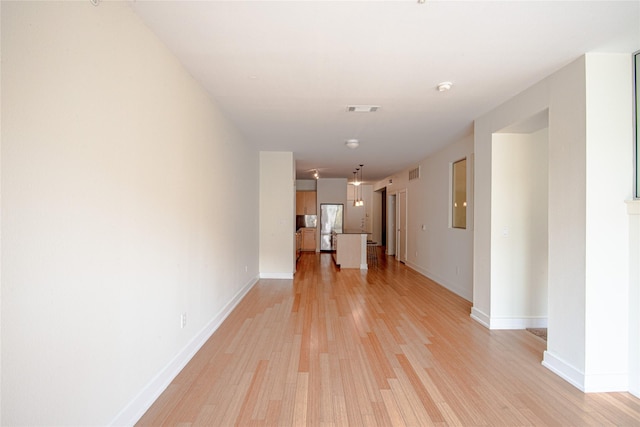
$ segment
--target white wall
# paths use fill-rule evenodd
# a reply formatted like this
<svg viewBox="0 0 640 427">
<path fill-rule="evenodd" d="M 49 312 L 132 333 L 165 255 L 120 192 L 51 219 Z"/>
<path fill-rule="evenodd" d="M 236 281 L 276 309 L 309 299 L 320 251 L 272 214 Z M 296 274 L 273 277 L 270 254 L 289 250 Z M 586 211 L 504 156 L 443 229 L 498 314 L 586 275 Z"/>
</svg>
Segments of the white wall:
<svg viewBox="0 0 640 427">
<path fill-rule="evenodd" d="M 629 310 L 629 376 L 629 391 L 637 397 L 640 397 L 640 310 L 638 309 L 640 306 L 640 199 L 626 201 L 627 205 L 629 217 L 630 237 L 629 245 L 630 251 L 630 271 Z"/>
<path fill-rule="evenodd" d="M 628 389 L 628 331 L 629 325 L 628 308 L 629 286 L 629 226 L 625 201 L 632 196 L 633 186 L 632 140 L 632 64 L 630 55 L 586 55 L 586 228 L 585 232 L 586 242 L 585 264 L 586 268 L 586 319 L 585 390 L 615 391 Z"/>
<path fill-rule="evenodd" d="M 473 299 L 472 318 L 490 328 L 492 308 L 491 303 L 492 299 L 491 286 L 493 280 L 491 243 L 494 234 L 498 233 L 497 239 L 502 230 L 492 230 L 492 207 L 493 189 L 491 184 L 492 180 L 492 139 L 494 133 L 505 128 L 510 125 L 529 119 L 548 107 L 548 82 L 543 82 L 517 96 L 521 101 L 517 103 L 511 102 L 502 105 L 488 115 L 474 120 L 474 194 L 475 204 L 473 209 L 474 221 L 473 254 Z"/>
<path fill-rule="evenodd" d="M 408 181 L 408 172 L 413 166 L 402 171 L 377 183 L 374 190 L 387 186 L 387 195 L 393 195 L 404 189 L 408 189 L 407 206 L 407 259 L 408 266 L 468 300 L 472 299 L 473 247 L 473 173 L 473 138 L 469 136 L 446 147 L 420 161 L 421 175 L 420 179 Z M 467 186 L 468 191 L 467 222 L 467 229 L 455 229 L 450 227 L 450 172 L 452 163 L 466 157 L 468 161 Z M 394 230 L 387 230 L 387 237 L 393 237 Z"/>
<path fill-rule="evenodd" d="M 260 152 L 260 159 L 260 274 L 260 278 L 283 278 L 292 279 L 295 271 L 295 165 L 292 152 Z"/>
<path fill-rule="evenodd" d="M 523 329 L 527 327 L 547 327 L 547 322 L 548 214 L 548 130 L 525 134 L 499 133 L 493 134 L 492 149 L 492 229 L 499 231 L 492 234 L 491 268 L 492 272 L 491 315 L 493 329 Z"/>
<path fill-rule="evenodd" d="M 575 384 L 583 383 L 585 348 L 585 235 L 585 189 L 586 166 L 585 60 L 583 56 L 547 79 L 549 86 L 546 102 L 549 106 L 549 258 L 548 275 L 549 279 L 548 340 L 544 363 Z"/>
<path fill-rule="evenodd" d="M 474 306 L 472 316 L 490 326 L 493 315 L 494 274 L 491 270 L 492 236 L 502 232 L 492 227 L 491 195 L 493 190 L 491 177 L 492 133 L 534 115 L 549 108 L 549 171 L 548 314 L 549 336 L 543 364 L 586 392 L 626 388 L 628 341 L 628 222 L 623 201 L 631 196 L 632 182 L 631 161 L 631 56 L 624 54 L 587 54 L 479 119 L 475 121 L 476 190 L 474 264 Z"/>
<path fill-rule="evenodd" d="M 134 422 L 257 278 L 258 272 L 258 154 L 247 146 L 203 90 L 123 2 L 103 2 L 97 7 L 87 2 L 1 2 L 2 11 L 2 211 L 2 308 L 2 425 L 101 425 Z M 187 326 L 181 330 L 180 315 L 187 312 Z"/>
</svg>

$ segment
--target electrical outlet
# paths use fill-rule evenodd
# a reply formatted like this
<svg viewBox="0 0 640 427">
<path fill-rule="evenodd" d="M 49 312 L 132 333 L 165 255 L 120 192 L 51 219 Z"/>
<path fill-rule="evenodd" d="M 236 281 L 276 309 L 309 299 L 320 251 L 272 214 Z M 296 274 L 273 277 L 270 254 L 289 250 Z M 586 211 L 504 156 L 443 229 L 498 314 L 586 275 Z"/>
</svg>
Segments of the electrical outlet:
<svg viewBox="0 0 640 427">
<path fill-rule="evenodd" d="M 244 270 L 245 268 L 245 273 L 248 272 L 248 266 L 245 265 Z"/>
<path fill-rule="evenodd" d="M 187 316 L 186 312 L 181 314 L 181 328 L 185 328 L 187 324 Z"/>
</svg>

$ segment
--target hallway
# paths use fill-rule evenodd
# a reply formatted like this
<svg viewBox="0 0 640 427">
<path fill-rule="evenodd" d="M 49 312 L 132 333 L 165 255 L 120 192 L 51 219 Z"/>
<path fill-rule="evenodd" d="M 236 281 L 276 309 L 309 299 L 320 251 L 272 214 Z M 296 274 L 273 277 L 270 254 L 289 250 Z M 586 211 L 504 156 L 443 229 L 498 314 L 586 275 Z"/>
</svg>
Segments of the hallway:
<svg viewBox="0 0 640 427">
<path fill-rule="evenodd" d="M 400 425 L 640 425 L 640 401 L 627 393 L 583 394 L 539 364 L 546 344 L 543 340 L 525 331 L 490 331 L 469 318 L 470 303 L 389 257 L 381 256 L 376 266 L 367 271 L 336 269 L 329 254 L 306 253 L 301 256 L 294 280 L 260 280 L 221 326 L 142 418 L 137 425 L 202 425 L 215 426 L 280 425 L 289 426 L 314 425 L 385 426 Z"/>
</svg>

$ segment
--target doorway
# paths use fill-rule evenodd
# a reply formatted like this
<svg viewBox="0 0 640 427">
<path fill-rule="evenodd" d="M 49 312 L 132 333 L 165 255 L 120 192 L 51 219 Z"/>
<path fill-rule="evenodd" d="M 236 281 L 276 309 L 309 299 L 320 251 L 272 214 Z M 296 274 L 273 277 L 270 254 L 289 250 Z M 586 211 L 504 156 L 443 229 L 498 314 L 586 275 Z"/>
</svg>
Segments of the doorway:
<svg viewBox="0 0 640 427">
<path fill-rule="evenodd" d="M 398 260 L 403 263 L 406 263 L 407 259 L 407 190 L 405 189 L 398 192 L 397 205 L 397 237 L 396 241 L 397 247 L 396 252 Z"/>
<path fill-rule="evenodd" d="M 380 218 L 379 222 L 380 228 L 380 239 L 379 241 L 382 246 L 385 246 L 387 241 L 387 194 L 386 187 L 385 187 L 375 192 L 379 194 L 380 200 Z"/>
<path fill-rule="evenodd" d="M 548 304 L 548 203 L 549 194 L 547 110 L 545 110 L 524 122 L 512 125 L 492 135 L 492 181 L 491 196 L 492 226 L 495 236 L 491 245 L 491 309 L 492 325 L 505 329 L 547 328 Z"/>
</svg>

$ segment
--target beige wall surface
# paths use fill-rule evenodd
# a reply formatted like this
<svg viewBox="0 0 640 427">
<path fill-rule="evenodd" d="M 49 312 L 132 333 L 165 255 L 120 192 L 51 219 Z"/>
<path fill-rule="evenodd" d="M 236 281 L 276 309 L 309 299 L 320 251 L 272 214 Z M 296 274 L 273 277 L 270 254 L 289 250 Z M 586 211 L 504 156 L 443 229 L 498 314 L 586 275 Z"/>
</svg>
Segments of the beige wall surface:
<svg viewBox="0 0 640 427">
<path fill-rule="evenodd" d="M 408 181 L 408 172 L 416 166 L 408 168 L 380 181 L 374 186 L 374 191 L 386 186 L 388 197 L 393 197 L 403 190 L 407 190 L 407 265 L 468 300 L 472 300 L 473 290 L 472 280 L 473 268 L 473 182 L 473 138 L 470 136 L 449 145 L 420 161 L 421 175 L 419 179 Z M 456 229 L 451 227 L 451 171 L 452 163 L 467 157 L 467 187 L 468 191 L 467 210 L 467 229 Z M 387 238 L 393 237 L 394 230 L 387 230 Z"/>
<path fill-rule="evenodd" d="M 548 249 L 548 129 L 530 133 L 497 133 L 492 136 L 492 229 L 499 231 L 492 234 L 492 320 L 507 329 L 518 327 L 547 327 Z"/>
<path fill-rule="evenodd" d="M 633 139 L 632 122 L 632 63 L 630 55 L 618 54 L 586 54 L 586 204 L 586 227 L 585 231 L 586 245 L 585 261 L 586 269 L 586 326 L 585 389 L 604 391 L 628 390 L 628 386 L 629 280 L 629 225 L 625 201 L 633 196 L 633 165 L 631 161 L 633 150 L 630 143 Z"/>
<path fill-rule="evenodd" d="M 260 277 L 265 278 L 293 278 L 295 267 L 295 179 L 293 152 L 260 152 L 260 210 L 255 214 L 260 216 Z"/>
<path fill-rule="evenodd" d="M 629 229 L 624 203 L 631 195 L 633 180 L 631 166 L 631 57 L 625 54 L 587 54 L 475 121 L 475 185 L 476 193 L 474 251 L 474 318 L 492 327 L 500 307 L 494 307 L 494 302 L 504 299 L 493 269 L 497 264 L 492 262 L 502 230 L 491 221 L 500 214 L 492 203 L 495 185 L 492 181 L 492 140 L 494 133 L 548 109 L 549 124 L 548 273 L 548 345 L 543 364 L 576 386 L 586 391 L 626 390 L 628 386 L 628 367 Z"/>
<path fill-rule="evenodd" d="M 2 2 L 2 254 L 2 380 L 2 425 L 100 425 L 132 423 L 214 328 L 231 304 L 254 283 L 258 275 L 258 153 L 249 149 L 206 94 L 124 2 L 101 2 L 98 8 L 87 2 Z M 181 328 L 182 314 L 186 314 L 186 326 Z"/>
</svg>

